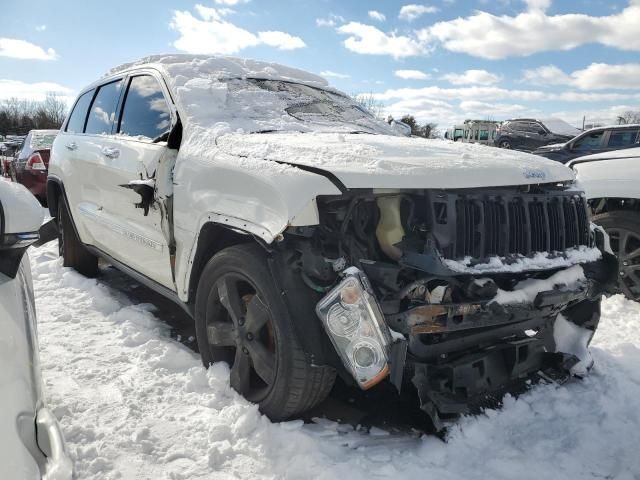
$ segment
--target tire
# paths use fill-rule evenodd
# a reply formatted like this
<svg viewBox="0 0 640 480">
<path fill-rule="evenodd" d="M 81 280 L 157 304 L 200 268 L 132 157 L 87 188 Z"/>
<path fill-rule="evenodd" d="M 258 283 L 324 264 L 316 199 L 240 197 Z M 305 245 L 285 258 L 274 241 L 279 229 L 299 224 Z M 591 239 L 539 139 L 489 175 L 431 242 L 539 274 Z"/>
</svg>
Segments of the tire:
<svg viewBox="0 0 640 480">
<path fill-rule="evenodd" d="M 603 227 L 609 235 L 612 249 L 618 260 L 618 291 L 631 300 L 640 301 L 640 214 L 633 211 L 619 210 L 593 216 L 593 222 Z"/>
<path fill-rule="evenodd" d="M 281 421 L 298 415 L 312 408 L 325 399 L 332 387 L 335 379 L 335 372 L 332 368 L 312 366 L 307 360 L 294 332 L 294 326 L 268 267 L 266 255 L 257 244 L 244 244 L 224 249 L 209 260 L 203 271 L 198 284 L 195 307 L 196 336 L 204 367 L 222 360 L 230 365 L 230 382 L 232 387 L 250 401 L 258 404 L 261 411 L 274 421 Z"/>
<path fill-rule="evenodd" d="M 498 145 L 499 145 L 499 148 L 508 149 L 512 149 L 512 145 L 511 145 L 510 141 L 506 140 L 501 140 Z"/>
<path fill-rule="evenodd" d="M 69 211 L 68 206 L 64 198 L 60 197 L 58 204 L 58 238 L 59 254 L 63 259 L 63 266 L 72 268 L 82 275 L 89 277 L 95 277 L 98 272 L 98 258 L 90 252 L 87 249 L 81 242 L 76 233 Z"/>
</svg>

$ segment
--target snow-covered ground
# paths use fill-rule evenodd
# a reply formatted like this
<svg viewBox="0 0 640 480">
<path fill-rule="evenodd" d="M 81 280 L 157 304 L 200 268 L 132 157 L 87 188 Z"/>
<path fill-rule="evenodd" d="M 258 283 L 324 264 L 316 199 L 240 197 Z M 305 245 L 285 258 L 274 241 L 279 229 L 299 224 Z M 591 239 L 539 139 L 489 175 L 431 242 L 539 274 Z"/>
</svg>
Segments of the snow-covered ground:
<svg viewBox="0 0 640 480">
<path fill-rule="evenodd" d="M 42 368 L 49 402 L 61 423 L 80 479 L 333 479 L 412 478 L 457 479 L 640 479 L 640 306 L 618 296 L 605 301 L 601 326 L 592 345 L 596 368 L 588 379 L 561 386 L 538 386 L 517 400 L 507 399 L 503 409 L 464 419 L 449 431 L 446 444 L 433 436 L 391 435 L 377 429 L 368 434 L 328 421 L 304 425 L 300 420 L 275 425 L 229 388 L 227 367 L 221 364 L 204 371 L 197 355 L 168 336 L 168 327 L 153 315 L 153 305 L 134 305 L 122 294 L 61 266 L 55 242 L 31 250 L 38 316 Z"/>
</svg>

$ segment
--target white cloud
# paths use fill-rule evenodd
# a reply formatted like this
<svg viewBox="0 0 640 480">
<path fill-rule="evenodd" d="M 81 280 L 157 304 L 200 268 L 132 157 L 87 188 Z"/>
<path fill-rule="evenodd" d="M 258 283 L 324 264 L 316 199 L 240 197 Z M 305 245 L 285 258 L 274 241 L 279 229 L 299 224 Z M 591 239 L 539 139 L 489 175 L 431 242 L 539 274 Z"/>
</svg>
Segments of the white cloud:
<svg viewBox="0 0 640 480">
<path fill-rule="evenodd" d="M 457 88 L 444 88 L 432 86 L 417 88 L 409 88 L 389 89 L 383 92 L 373 94 L 376 99 L 383 101 L 395 101 L 400 100 L 412 102 L 426 99 L 431 101 L 436 100 L 440 101 L 459 100 L 459 101 L 498 98 L 502 100 L 514 100 L 532 102 L 554 102 L 558 101 L 567 102 L 603 102 L 640 101 L 640 93 L 604 93 L 568 91 L 553 93 L 537 90 L 514 90 L 492 86 L 468 86 Z"/>
<path fill-rule="evenodd" d="M 592 16 L 584 14 L 568 14 L 548 15 L 545 10 L 549 4 L 549 0 L 527 0 L 527 11 L 514 16 L 503 15 L 499 16 L 480 11 L 470 16 L 436 23 L 417 32 L 419 40 L 424 43 L 439 41 L 445 49 L 488 59 L 499 59 L 515 56 L 525 56 L 540 52 L 554 50 L 568 50 L 590 43 L 597 43 L 624 50 L 640 51 L 640 36 L 637 32 L 640 15 L 640 1 L 633 0 L 622 12 L 606 16 Z"/>
<path fill-rule="evenodd" d="M 335 27 L 339 23 L 344 23 L 345 20 L 344 17 L 331 13 L 325 18 L 316 18 L 315 22 L 318 27 Z"/>
<path fill-rule="evenodd" d="M 301 48 L 306 46 L 302 39 L 284 32 L 274 31 L 259 32 L 255 34 L 233 24 L 225 19 L 223 11 L 197 4 L 195 8 L 200 18 L 194 16 L 188 11 L 174 11 L 170 27 L 178 32 L 180 36 L 174 43 L 175 48 L 189 53 L 200 54 L 234 54 L 245 48 L 257 46 L 263 44 L 283 50 L 288 50 Z"/>
<path fill-rule="evenodd" d="M 69 103 L 74 93 L 72 89 L 53 82 L 41 82 L 29 83 L 20 81 L 4 79 L 0 79 L 0 99 L 14 98 L 39 101 L 44 99 L 48 93 L 52 93 L 58 95 Z"/>
<path fill-rule="evenodd" d="M 399 12 L 398 18 L 402 20 L 411 21 L 416 19 L 425 14 L 434 13 L 439 10 L 437 7 L 414 4 L 410 4 L 402 6 Z"/>
<path fill-rule="evenodd" d="M 249 0 L 214 0 L 215 4 L 220 5 L 233 6 L 244 3 L 248 3 Z"/>
<path fill-rule="evenodd" d="M 441 78 L 448 81 L 450 83 L 456 85 L 466 85 L 470 84 L 485 85 L 491 85 L 500 81 L 500 77 L 485 70 L 470 69 L 461 74 L 450 73 L 442 76 Z"/>
<path fill-rule="evenodd" d="M 258 32 L 258 39 L 264 44 L 283 50 L 290 50 L 307 47 L 306 46 L 305 42 L 300 38 L 284 32 L 275 31 Z"/>
<path fill-rule="evenodd" d="M 345 79 L 350 78 L 350 75 L 331 71 L 332 70 L 327 70 L 320 72 L 320 75 L 325 77 L 341 79 Z"/>
<path fill-rule="evenodd" d="M 46 50 L 39 46 L 24 40 L 9 38 L 0 38 L 0 56 L 22 59 L 54 60 L 58 57 L 54 49 L 50 48 Z"/>
<path fill-rule="evenodd" d="M 430 74 L 417 70 L 395 70 L 394 75 L 400 78 L 408 80 L 425 80 L 430 78 L 431 76 Z"/>
<path fill-rule="evenodd" d="M 338 27 L 336 31 L 349 37 L 343 42 L 347 49 L 360 54 L 383 55 L 389 55 L 395 58 L 400 58 L 425 54 L 429 51 L 425 43 L 420 42 L 413 38 L 393 33 L 386 33 L 373 26 L 355 22 L 348 23 L 348 24 Z"/>
<path fill-rule="evenodd" d="M 369 12 L 368 10 L 368 15 L 371 19 L 382 22 L 386 20 L 386 16 L 382 13 L 378 11 L 374 10 L 370 10 Z"/>
<path fill-rule="evenodd" d="M 41 32 L 46 30 L 47 26 L 48 25 L 43 24 L 35 27 L 35 30 Z"/>
<path fill-rule="evenodd" d="M 611 89 L 629 89 L 640 90 L 640 63 L 619 64 L 615 65 L 600 63 L 593 63 L 586 68 L 567 74 L 555 65 L 548 65 L 524 71 L 524 79 L 532 84 L 551 85 L 569 85 L 584 90 Z"/>
</svg>

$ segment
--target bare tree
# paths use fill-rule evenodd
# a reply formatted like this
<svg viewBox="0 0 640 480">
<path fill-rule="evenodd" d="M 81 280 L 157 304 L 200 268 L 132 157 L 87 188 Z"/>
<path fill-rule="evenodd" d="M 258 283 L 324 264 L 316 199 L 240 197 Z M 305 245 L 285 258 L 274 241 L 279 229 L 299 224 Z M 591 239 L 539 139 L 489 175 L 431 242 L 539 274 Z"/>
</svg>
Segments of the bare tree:
<svg viewBox="0 0 640 480">
<path fill-rule="evenodd" d="M 0 103 L 0 134 L 25 134 L 32 129 L 52 129 L 59 128 L 64 120 L 67 108 L 66 103 L 60 97 L 53 93 L 48 93 L 44 101 L 36 101 L 14 98 L 6 99 Z"/>
<path fill-rule="evenodd" d="M 381 119 L 385 119 L 385 106 L 383 102 L 376 99 L 372 92 L 367 94 L 358 94 L 352 95 L 352 98 L 358 105 L 372 113 L 376 118 Z"/>
<path fill-rule="evenodd" d="M 634 111 L 630 110 L 626 111 L 617 117 L 618 124 L 633 124 L 640 123 L 640 111 Z"/>
</svg>

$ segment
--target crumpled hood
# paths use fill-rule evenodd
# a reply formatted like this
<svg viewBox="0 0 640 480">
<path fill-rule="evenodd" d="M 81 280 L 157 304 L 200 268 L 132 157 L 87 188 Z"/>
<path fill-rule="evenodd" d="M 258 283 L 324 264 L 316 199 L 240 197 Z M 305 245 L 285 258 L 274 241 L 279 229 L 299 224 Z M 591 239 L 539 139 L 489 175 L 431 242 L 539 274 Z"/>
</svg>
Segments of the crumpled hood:
<svg viewBox="0 0 640 480">
<path fill-rule="evenodd" d="M 532 184 L 567 181 L 575 179 L 572 170 L 559 163 L 530 154 L 481 145 L 456 143 L 450 141 L 363 134 L 267 133 L 263 134 L 228 134 L 216 138 L 217 147 L 223 152 L 231 155 L 258 160 L 267 160 L 321 169 L 333 174 L 348 188 L 466 188 Z"/>
</svg>

